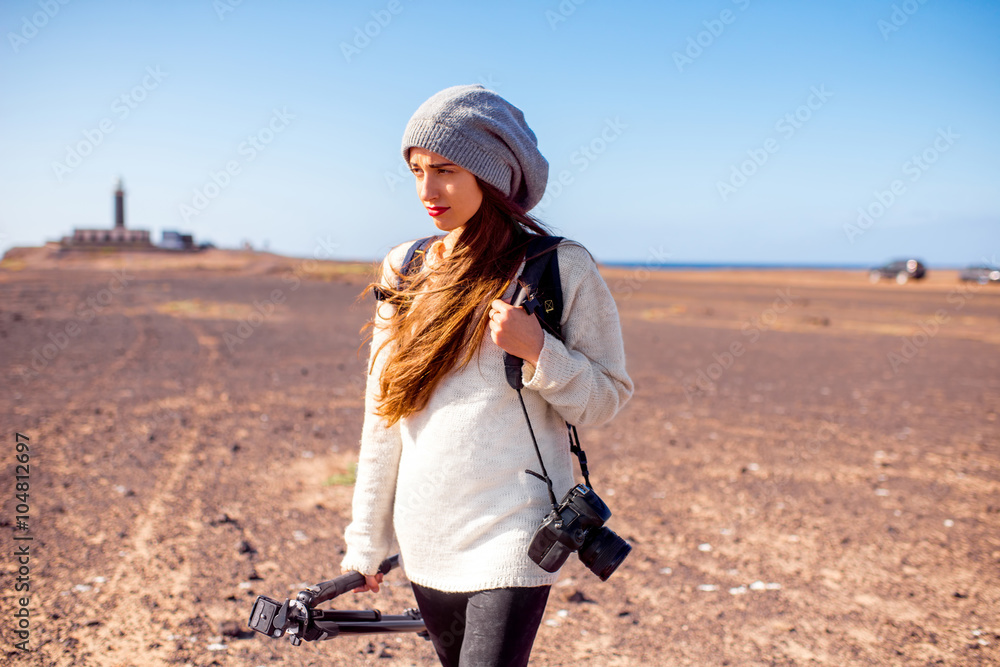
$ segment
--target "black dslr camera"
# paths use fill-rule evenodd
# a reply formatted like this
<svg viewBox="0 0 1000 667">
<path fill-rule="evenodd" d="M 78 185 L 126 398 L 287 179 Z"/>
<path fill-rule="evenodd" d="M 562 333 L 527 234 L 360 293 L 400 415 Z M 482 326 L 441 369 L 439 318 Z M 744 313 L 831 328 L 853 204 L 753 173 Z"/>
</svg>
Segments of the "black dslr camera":
<svg viewBox="0 0 1000 667">
<path fill-rule="evenodd" d="M 567 493 L 557 508 L 553 509 L 536 531 L 529 546 L 528 556 L 543 569 L 549 572 L 555 572 L 564 564 L 570 553 L 578 550 L 581 561 L 603 581 L 607 580 L 625 559 L 632 549 L 631 545 L 604 525 L 611 515 L 610 510 L 594 491 L 584 484 L 578 484 Z"/>
</svg>

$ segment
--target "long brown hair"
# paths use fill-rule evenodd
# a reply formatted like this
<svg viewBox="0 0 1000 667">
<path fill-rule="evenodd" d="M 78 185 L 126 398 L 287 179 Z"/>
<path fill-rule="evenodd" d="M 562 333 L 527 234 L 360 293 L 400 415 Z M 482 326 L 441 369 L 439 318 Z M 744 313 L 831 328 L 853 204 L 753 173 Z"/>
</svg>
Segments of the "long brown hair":
<svg viewBox="0 0 1000 667">
<path fill-rule="evenodd" d="M 476 177 L 484 196 L 480 207 L 465 226 L 449 256 L 437 266 L 413 276 L 403 276 L 396 267 L 390 267 L 395 275 L 386 283 L 380 279 L 368 287 L 378 287 L 395 310 L 388 322 L 388 335 L 376 354 L 389 345 L 389 353 L 379 379 L 380 393 L 377 413 L 391 425 L 425 407 L 441 379 L 451 370 L 463 368 L 473 359 L 487 331 L 489 304 L 505 292 L 523 257 L 529 234 L 550 235 L 545 226 L 526 212 L 498 189 Z"/>
</svg>

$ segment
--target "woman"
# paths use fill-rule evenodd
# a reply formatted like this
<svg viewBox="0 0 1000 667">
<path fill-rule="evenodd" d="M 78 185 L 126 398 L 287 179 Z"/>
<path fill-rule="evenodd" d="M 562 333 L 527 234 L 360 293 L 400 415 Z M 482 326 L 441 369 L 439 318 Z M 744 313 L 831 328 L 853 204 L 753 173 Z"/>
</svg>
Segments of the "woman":
<svg viewBox="0 0 1000 667">
<path fill-rule="evenodd" d="M 386 258 L 378 287 L 383 297 L 374 316 L 365 415 L 351 523 L 345 531 L 347 550 L 341 568 L 366 574 L 365 590 L 379 591 L 378 564 L 389 555 L 395 532 L 405 570 L 441 663 L 447 666 L 526 665 L 551 585 L 559 574 L 544 571 L 526 555 L 531 536 L 551 508 L 546 485 L 524 471 L 538 464 L 517 393 L 505 382 L 503 351 L 524 359 L 522 392 L 543 459 L 559 499 L 575 484 L 565 424 L 589 425 L 607 422 L 632 395 L 615 304 L 589 253 L 576 243 L 562 242 L 557 249 L 564 303 L 562 321 L 564 342 L 544 330 L 534 316 L 509 304 L 522 263 L 528 233 L 548 234 L 527 212 L 542 199 L 549 168 L 521 111 L 481 85 L 450 87 L 427 100 L 408 122 L 401 150 L 416 179 L 417 194 L 442 235 L 426 251 L 419 274 L 404 277 L 400 268 L 410 243 L 396 247 Z"/>
</svg>

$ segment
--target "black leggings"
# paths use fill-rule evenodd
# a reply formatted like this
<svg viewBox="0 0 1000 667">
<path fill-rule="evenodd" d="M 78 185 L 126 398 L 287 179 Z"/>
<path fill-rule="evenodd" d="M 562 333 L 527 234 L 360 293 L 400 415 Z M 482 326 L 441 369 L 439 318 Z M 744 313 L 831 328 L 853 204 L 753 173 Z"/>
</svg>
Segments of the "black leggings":
<svg viewBox="0 0 1000 667">
<path fill-rule="evenodd" d="M 411 583 L 417 603 L 435 649 L 444 667 L 523 667 L 527 665 L 531 650 L 546 604 L 550 586 L 494 589 L 467 593 L 448 593 Z"/>
</svg>

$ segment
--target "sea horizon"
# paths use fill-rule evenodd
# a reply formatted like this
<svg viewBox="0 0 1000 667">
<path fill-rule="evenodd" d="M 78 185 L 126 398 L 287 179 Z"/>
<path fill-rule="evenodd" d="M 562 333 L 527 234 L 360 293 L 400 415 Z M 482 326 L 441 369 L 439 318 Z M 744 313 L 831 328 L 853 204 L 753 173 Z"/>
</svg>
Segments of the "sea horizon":
<svg viewBox="0 0 1000 667">
<path fill-rule="evenodd" d="M 602 266 L 613 268 L 633 269 L 642 268 L 667 271 L 674 270 L 830 270 L 853 271 L 867 271 L 882 265 L 863 263 L 817 263 L 743 262 L 693 262 L 659 263 L 619 261 L 599 261 Z M 969 265 L 926 265 L 928 270 L 960 270 Z"/>
</svg>

